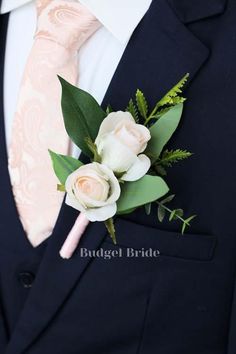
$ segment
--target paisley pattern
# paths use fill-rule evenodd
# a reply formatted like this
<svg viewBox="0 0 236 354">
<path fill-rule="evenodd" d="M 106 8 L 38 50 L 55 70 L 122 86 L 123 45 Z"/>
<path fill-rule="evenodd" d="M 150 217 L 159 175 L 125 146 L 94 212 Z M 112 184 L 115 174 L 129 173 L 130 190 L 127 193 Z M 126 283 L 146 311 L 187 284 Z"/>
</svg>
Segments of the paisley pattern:
<svg viewBox="0 0 236 354">
<path fill-rule="evenodd" d="M 76 2 L 72 2 L 66 1 L 51 1 L 47 7 L 47 12 L 41 10 L 38 22 L 35 38 L 44 38 L 55 42 L 66 48 L 77 50 L 81 47 L 85 40 L 93 33 L 95 28 L 98 28 L 99 23 L 95 17 L 84 7 Z"/>
<path fill-rule="evenodd" d="M 69 153 L 69 140 L 64 127 L 60 104 L 61 89 L 57 75 L 61 76 L 74 85 L 77 81 L 77 51 L 81 46 L 100 26 L 99 22 L 87 9 L 77 2 L 67 0 L 37 0 L 38 21 L 34 44 L 28 59 L 22 81 L 19 96 L 12 132 L 12 137 L 9 155 L 9 170 L 16 204 L 23 227 L 31 244 L 35 247 L 50 236 L 55 225 L 64 195 L 56 191 L 57 180 L 53 172 L 48 152 L 48 148 L 65 155 Z"/>
</svg>

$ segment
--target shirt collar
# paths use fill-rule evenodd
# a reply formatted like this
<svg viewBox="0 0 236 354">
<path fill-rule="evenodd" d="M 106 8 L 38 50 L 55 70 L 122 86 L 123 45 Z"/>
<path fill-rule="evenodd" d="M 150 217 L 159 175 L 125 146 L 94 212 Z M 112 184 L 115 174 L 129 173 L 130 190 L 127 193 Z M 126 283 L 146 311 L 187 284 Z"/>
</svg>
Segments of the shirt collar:
<svg viewBox="0 0 236 354">
<path fill-rule="evenodd" d="M 2 0 L 1 3 L 0 13 L 3 14 L 7 13 L 15 9 L 20 7 L 25 4 L 31 1 L 32 0 Z"/>
<path fill-rule="evenodd" d="M 80 0 L 81 3 L 85 5 L 112 34 L 122 43 L 126 44 L 129 40 L 132 34 L 139 23 L 147 11 L 152 1 L 153 0 L 85 0 Z M 1 6 L 0 13 L 6 13 L 11 11 L 33 0 L 2 0 Z"/>
<path fill-rule="evenodd" d="M 132 34 L 139 23 L 140 22 L 150 6 L 152 0 L 87 0 L 80 0 L 98 19 L 119 41 L 125 44 L 128 42 Z"/>
</svg>

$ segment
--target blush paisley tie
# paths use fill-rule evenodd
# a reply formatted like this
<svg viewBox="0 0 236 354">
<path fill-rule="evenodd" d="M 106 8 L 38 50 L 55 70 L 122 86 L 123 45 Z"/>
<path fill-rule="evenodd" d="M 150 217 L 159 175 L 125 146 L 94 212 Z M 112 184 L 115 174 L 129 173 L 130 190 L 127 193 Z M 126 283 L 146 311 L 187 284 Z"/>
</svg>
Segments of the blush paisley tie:
<svg viewBox="0 0 236 354">
<path fill-rule="evenodd" d="M 78 69 L 77 52 L 83 44 L 100 26 L 99 21 L 82 5 L 78 1 L 63 0 L 40 0 L 36 1 L 38 19 L 34 43 L 27 62 L 20 89 L 16 112 L 13 123 L 12 136 L 9 153 L 9 171 L 16 204 L 22 225 L 31 244 L 35 247 L 51 235 L 58 216 L 64 195 L 56 191 L 57 180 L 53 172 L 48 149 L 64 154 L 70 153 L 69 139 L 65 131 L 60 103 L 61 89 L 57 75 L 61 76 L 72 84 L 76 84 L 78 79 Z"/>
</svg>

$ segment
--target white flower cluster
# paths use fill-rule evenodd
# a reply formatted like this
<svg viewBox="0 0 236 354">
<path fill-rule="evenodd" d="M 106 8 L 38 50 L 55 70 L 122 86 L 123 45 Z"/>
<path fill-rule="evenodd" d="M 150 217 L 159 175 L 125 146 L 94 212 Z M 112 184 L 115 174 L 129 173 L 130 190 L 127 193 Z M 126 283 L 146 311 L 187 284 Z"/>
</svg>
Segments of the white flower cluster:
<svg viewBox="0 0 236 354">
<path fill-rule="evenodd" d="M 119 183 L 115 174 L 119 174 L 121 180 L 126 181 L 135 181 L 143 177 L 149 169 L 151 164 L 150 160 L 144 153 L 148 142 L 151 138 L 150 131 L 145 126 L 136 123 L 134 119 L 130 113 L 121 111 L 110 113 L 104 120 L 101 125 L 95 143 L 102 161 L 99 163 L 94 162 L 83 166 L 78 169 L 69 176 L 65 185 L 67 194 L 66 203 L 83 213 L 90 221 L 104 221 L 116 215 L 117 207 L 116 203 L 120 196 L 121 191 Z"/>
</svg>

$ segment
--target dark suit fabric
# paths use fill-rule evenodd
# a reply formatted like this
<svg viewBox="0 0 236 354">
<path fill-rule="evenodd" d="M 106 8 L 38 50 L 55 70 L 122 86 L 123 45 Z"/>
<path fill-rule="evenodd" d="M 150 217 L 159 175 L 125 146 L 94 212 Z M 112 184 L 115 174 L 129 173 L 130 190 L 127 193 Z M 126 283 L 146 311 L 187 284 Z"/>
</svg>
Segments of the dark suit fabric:
<svg viewBox="0 0 236 354">
<path fill-rule="evenodd" d="M 135 31 L 122 58 L 105 96 L 103 106 L 110 104 L 116 110 L 125 109 L 130 98 L 139 87 L 144 92 L 152 105 L 188 71 L 191 75 L 185 93 L 187 99 L 180 127 L 169 143 L 167 147 L 187 149 L 194 153 L 192 158 L 169 169 L 167 180 L 172 192 L 176 194 L 176 200 L 172 205 L 182 207 L 188 215 L 197 213 L 197 218 L 183 237 L 180 233 L 180 225 L 176 222 L 158 223 L 156 208 L 148 217 L 142 207 L 131 215 L 116 220 L 118 246 L 112 245 L 103 224 L 95 223 L 89 226 L 80 245 L 89 249 L 122 250 L 132 247 L 137 250 L 152 248 L 160 251 L 159 258 L 114 258 L 110 260 L 81 258 L 79 248 L 69 261 L 61 260 L 58 252 L 77 216 L 77 211 L 63 204 L 53 235 L 46 243 L 35 249 L 29 246 L 18 218 L 9 180 L 4 128 L 3 84 L 4 52 L 9 15 L 0 15 L 0 96 L 0 254 L 1 296 L 0 352 L 4 354 L 222 354 L 236 354 L 236 307 L 235 290 L 236 249 L 235 205 L 236 197 L 236 116 L 235 112 L 236 82 L 236 0 L 154 0 L 149 10 Z M 35 278 L 31 287 L 23 287 L 21 273 L 34 274 Z"/>
</svg>

